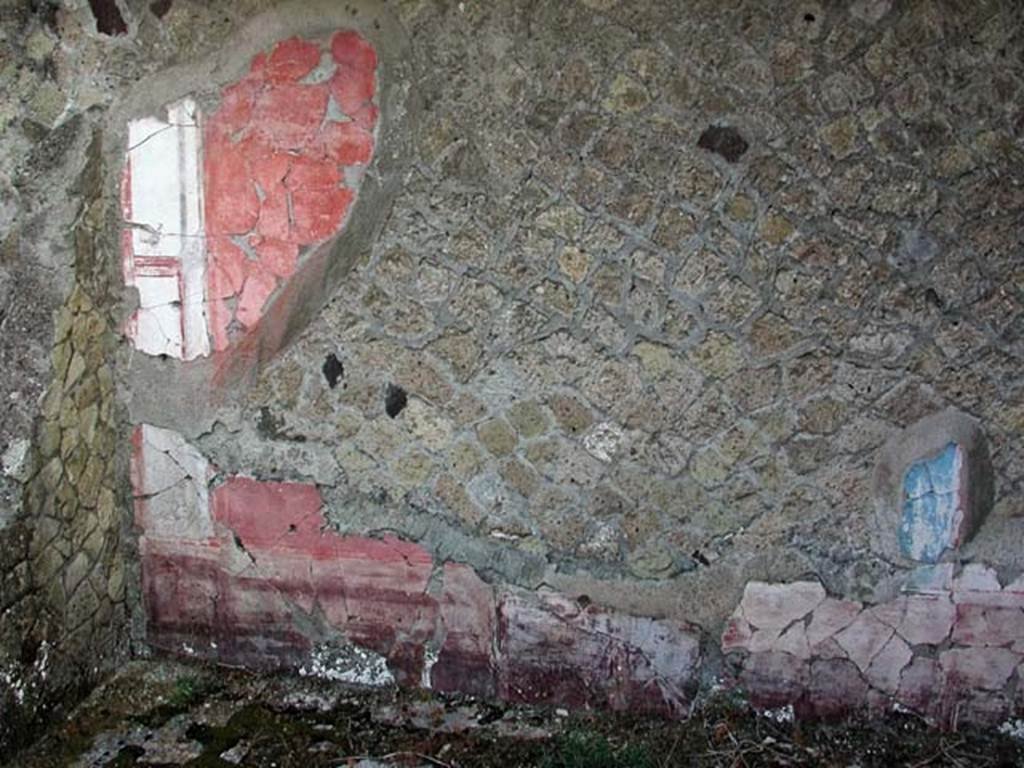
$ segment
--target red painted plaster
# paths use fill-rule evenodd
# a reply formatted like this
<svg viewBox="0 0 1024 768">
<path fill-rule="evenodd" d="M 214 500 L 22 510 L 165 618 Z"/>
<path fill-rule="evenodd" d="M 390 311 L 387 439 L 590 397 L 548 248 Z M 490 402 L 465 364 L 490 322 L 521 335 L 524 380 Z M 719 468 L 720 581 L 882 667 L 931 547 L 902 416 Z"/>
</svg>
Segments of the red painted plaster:
<svg viewBox="0 0 1024 768">
<path fill-rule="evenodd" d="M 212 304 L 208 313 L 215 350 L 231 345 L 231 327 L 253 328 L 262 318 L 265 305 L 281 282 L 289 279 L 302 262 L 301 248 L 317 245 L 342 230 L 356 191 L 346 186 L 345 167 L 366 165 L 372 157 L 377 109 L 375 105 L 377 57 L 372 45 L 355 32 L 338 32 L 326 46 L 296 37 L 278 43 L 267 55 L 256 56 L 246 77 L 223 90 L 221 105 L 205 124 L 204 170 L 208 177 L 205 202 L 208 233 L 246 237 L 256 264 L 250 262 L 240 285 L 236 249 L 224 246 L 210 249 L 209 292 Z M 335 70 L 324 83 L 303 82 L 329 52 Z"/>
<path fill-rule="evenodd" d="M 267 84 L 256 98 L 251 126 L 256 135 L 277 148 L 290 151 L 302 152 L 315 136 L 326 116 L 329 90 L 324 84 L 308 85 L 293 83 Z"/>
<path fill-rule="evenodd" d="M 248 72 L 240 80 L 223 88 L 218 107 L 201 121 L 202 141 L 196 143 L 201 169 L 201 193 L 194 175 L 186 197 L 202 210 L 201 235 L 205 244 L 205 310 L 206 332 L 215 351 L 227 349 L 263 319 L 268 302 L 302 265 L 305 251 L 337 235 L 343 229 L 363 171 L 372 158 L 375 142 L 377 57 L 372 45 L 355 32 L 340 32 L 329 40 L 286 39 L 253 58 Z M 128 161 L 121 181 L 121 205 L 126 226 L 121 240 L 125 281 L 130 285 L 142 265 L 154 276 L 159 265 L 141 263 L 132 250 L 132 166 Z M 173 170 L 150 158 L 145 169 L 151 184 Z M 283 328 L 288 318 L 274 318 Z M 126 331 L 135 338 L 137 326 Z"/>
<path fill-rule="evenodd" d="M 351 31 L 338 31 L 331 39 L 331 52 L 336 63 L 341 66 L 364 71 L 374 71 L 377 66 L 377 57 L 372 45 L 355 32 Z"/>
<path fill-rule="evenodd" d="M 276 287 L 276 279 L 272 273 L 264 270 L 257 264 L 251 264 L 241 292 L 238 298 L 238 305 L 235 316 L 239 323 L 248 328 L 255 326 L 262 317 L 262 308 Z"/>
<path fill-rule="evenodd" d="M 764 627 L 775 619 L 780 605 L 795 606 L 796 596 L 810 592 L 808 583 L 748 585 L 742 602 L 722 632 L 721 648 L 736 665 L 736 678 L 757 706 L 767 708 L 791 704 L 798 714 L 819 717 L 841 716 L 860 710 L 875 712 L 894 707 L 908 708 L 944 726 L 954 725 L 958 717 L 985 723 L 1020 715 L 1020 704 L 1013 705 L 1010 696 L 1024 666 L 1024 644 L 1017 644 L 1024 631 L 1024 612 L 1015 583 L 1002 588 L 993 571 L 973 563 L 953 582 L 951 565 L 946 579 L 930 582 L 928 577 L 910 579 L 905 593 L 875 606 L 827 598 L 815 606 L 807 603 L 786 620 L 794 622 L 783 634 Z M 803 644 L 787 641 L 795 633 L 804 638 Z"/>
<path fill-rule="evenodd" d="M 265 71 L 266 79 L 271 82 L 282 82 L 297 81 L 309 74 L 320 61 L 321 53 L 320 47 L 316 44 L 297 37 L 293 37 L 277 44 L 267 60 Z"/>
<path fill-rule="evenodd" d="M 256 231 L 260 236 L 283 241 L 294 241 L 293 235 L 290 210 L 290 197 L 287 188 L 280 182 L 263 187 L 264 198 L 261 202 L 260 216 Z"/>
</svg>

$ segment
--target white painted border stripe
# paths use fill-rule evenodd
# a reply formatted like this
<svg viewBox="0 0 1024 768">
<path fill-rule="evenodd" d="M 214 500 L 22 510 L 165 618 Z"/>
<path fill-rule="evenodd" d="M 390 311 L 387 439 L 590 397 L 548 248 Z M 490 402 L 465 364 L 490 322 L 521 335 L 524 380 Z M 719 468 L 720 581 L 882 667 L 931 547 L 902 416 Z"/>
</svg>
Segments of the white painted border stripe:
<svg viewBox="0 0 1024 768">
<path fill-rule="evenodd" d="M 152 355 L 164 354 L 179 359 L 190 360 L 209 353 L 208 326 L 205 309 L 206 262 L 203 214 L 201 117 L 195 100 L 187 98 L 169 105 L 166 121 L 146 117 L 130 123 L 127 167 L 130 174 L 130 220 L 125 224 L 131 228 L 132 270 L 126 270 L 126 280 L 140 291 L 140 308 L 130 330 L 137 349 Z M 164 262 L 158 267 L 151 262 L 154 257 Z M 172 268 L 165 262 L 176 262 Z"/>
</svg>

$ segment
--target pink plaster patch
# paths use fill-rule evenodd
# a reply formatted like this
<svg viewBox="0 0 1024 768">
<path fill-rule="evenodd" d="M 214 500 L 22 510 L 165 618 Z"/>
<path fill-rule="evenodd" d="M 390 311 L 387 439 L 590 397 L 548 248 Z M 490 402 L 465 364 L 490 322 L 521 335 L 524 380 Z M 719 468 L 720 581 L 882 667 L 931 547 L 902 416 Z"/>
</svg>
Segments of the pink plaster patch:
<svg viewBox="0 0 1024 768">
<path fill-rule="evenodd" d="M 247 272 L 247 257 L 243 250 L 227 237 L 208 238 L 207 244 L 211 259 L 211 269 L 208 277 L 207 290 L 207 299 L 222 299 L 234 296 L 241 292 Z"/>
<path fill-rule="evenodd" d="M 313 140 L 326 115 L 329 92 L 325 85 L 305 85 L 289 83 L 284 83 L 269 86 L 261 92 L 255 103 L 251 129 L 262 140 L 279 149 L 300 152 Z"/>
<path fill-rule="evenodd" d="M 800 623 L 795 623 L 781 635 L 779 639 L 774 645 L 773 650 L 785 652 L 797 658 L 805 660 L 811 658 L 811 650 L 808 641 L 805 625 Z"/>
<path fill-rule="evenodd" d="M 586 607 L 560 594 L 540 592 L 535 600 L 518 593 L 506 594 L 499 607 L 498 649 L 503 660 L 498 679 L 499 696 L 515 701 L 560 703 L 571 706 L 602 706 L 677 715 L 685 710 L 699 657 L 699 640 L 693 629 L 681 623 L 605 612 L 592 604 Z"/>
<path fill-rule="evenodd" d="M 1020 662 L 1020 656 L 1006 649 L 998 648 L 957 648 L 943 652 L 940 656 L 940 663 L 947 677 L 949 684 L 970 689 L 999 690 L 1003 688 Z"/>
<path fill-rule="evenodd" d="M 292 194 L 294 212 L 294 231 L 296 240 L 301 244 L 310 244 L 326 238 L 336 230 L 344 219 L 354 196 L 351 190 L 334 186 L 333 188 L 298 188 Z"/>
<path fill-rule="evenodd" d="M 288 242 L 293 240 L 289 194 L 287 189 L 282 182 L 276 182 L 263 187 L 263 198 L 260 204 L 259 219 L 256 229 L 258 237 Z"/>
<path fill-rule="evenodd" d="M 220 138 L 230 139 L 234 134 L 241 131 L 247 126 L 251 119 L 256 96 L 259 92 L 260 84 L 258 80 L 248 78 L 227 87 L 222 91 L 220 105 L 217 113 L 219 119 L 215 126 L 211 127 L 210 137 L 215 131 L 221 134 Z"/>
<path fill-rule="evenodd" d="M 356 33 L 351 31 L 338 31 L 331 40 L 331 52 L 336 63 L 344 67 L 348 67 L 358 71 L 374 71 L 377 66 L 377 58 L 376 53 L 371 45 Z"/>
<path fill-rule="evenodd" d="M 260 201 L 249 173 L 246 158 L 241 149 L 227 140 L 215 139 L 210 133 L 205 153 L 204 178 L 206 229 L 207 235 L 237 235 L 249 232 L 255 225 L 259 217 Z"/>
<path fill-rule="evenodd" d="M 805 697 L 797 702 L 799 711 L 803 714 L 829 718 L 840 716 L 848 710 L 850 702 L 863 700 L 869 688 L 855 664 L 845 660 L 827 660 L 817 659 L 810 664 L 807 691 Z"/>
<path fill-rule="evenodd" d="M 354 116 L 370 106 L 375 92 L 375 76 L 373 70 L 348 70 L 340 67 L 330 83 L 331 94 L 345 115 Z"/>
<path fill-rule="evenodd" d="M 373 149 L 373 136 L 370 131 L 354 122 L 332 122 L 325 125 L 318 140 L 317 149 L 320 154 L 343 166 L 352 165 L 362 165 L 368 163 L 371 158 Z"/>
<path fill-rule="evenodd" d="M 878 689 L 888 694 L 895 694 L 899 686 L 902 670 L 913 660 L 913 654 L 906 642 L 897 635 L 893 635 L 886 644 L 877 654 L 872 661 L 866 673 L 868 680 Z"/>
<path fill-rule="evenodd" d="M 496 602 L 493 588 L 481 580 L 471 568 L 447 562 L 444 567 L 444 587 L 441 598 L 440 609 L 445 635 L 437 660 L 430 671 L 430 686 L 439 691 L 468 693 L 474 695 L 486 696 L 495 694 L 496 660 L 493 653 L 492 640 L 495 634 Z"/>
<path fill-rule="evenodd" d="M 930 657 L 917 656 L 902 673 L 896 699 L 915 711 L 934 717 L 945 708 L 943 703 L 944 683 L 944 676 L 938 660 Z"/>
<path fill-rule="evenodd" d="M 276 281 L 273 274 L 256 269 L 250 268 L 241 292 L 238 298 L 238 307 L 235 315 L 237 320 L 245 327 L 250 328 L 256 325 L 260 320 L 263 306 L 276 287 Z"/>
<path fill-rule="evenodd" d="M 275 275 L 281 278 L 286 278 L 292 274 L 295 268 L 299 248 L 297 244 L 281 240 L 259 238 L 252 243 L 259 257 L 260 263 Z"/>
<path fill-rule="evenodd" d="M 953 641 L 958 644 L 972 646 L 1008 646 L 1018 641 L 1024 640 L 1024 612 L 1016 608 L 989 607 L 965 604 L 956 607 L 956 623 L 953 632 Z"/>
<path fill-rule="evenodd" d="M 892 628 L 865 611 L 851 624 L 836 635 L 836 640 L 861 671 L 865 671 L 877 653 L 882 649 L 894 632 Z"/>
<path fill-rule="evenodd" d="M 726 625 L 721 638 L 721 647 L 724 652 L 737 649 L 748 650 L 753 633 L 753 631 L 749 623 L 741 617 L 733 616 Z"/>
<path fill-rule="evenodd" d="M 808 640 L 811 645 L 815 646 L 834 636 L 838 632 L 844 629 L 855 620 L 860 613 L 862 608 L 861 604 L 857 602 L 837 600 L 833 598 L 827 598 L 814 611 L 808 630 Z"/>
<path fill-rule="evenodd" d="M 902 595 L 874 605 L 825 598 L 811 611 L 808 621 L 796 620 L 780 633 L 779 625 L 804 611 L 804 606 L 788 606 L 784 596 L 798 592 L 814 602 L 805 582 L 774 585 L 751 582 L 722 636 L 721 648 L 738 668 L 738 679 L 758 706 L 792 704 L 797 712 L 824 717 L 860 711 L 877 713 L 893 706 L 905 707 L 948 727 L 959 720 L 991 723 L 1020 715 L 1023 702 L 1011 697 L 1024 663 L 1024 611 L 1014 602 L 1020 585 L 1000 586 L 993 570 L 973 563 L 954 580 L 952 567 L 945 565 L 912 573 Z M 751 616 L 770 627 L 757 629 L 745 620 Z"/>
<path fill-rule="evenodd" d="M 739 681 L 749 693 L 752 702 L 758 707 L 769 708 L 782 706 L 800 701 L 807 685 L 809 669 L 807 663 L 788 654 L 779 652 L 752 653 L 740 671 Z"/>
<path fill-rule="evenodd" d="M 956 617 L 956 610 L 948 596 L 909 595 L 903 602 L 905 614 L 897 627 L 898 633 L 912 645 L 923 644 L 937 645 L 948 639 Z"/>
<path fill-rule="evenodd" d="M 826 597 L 825 589 L 817 582 L 795 582 L 788 584 L 775 584 L 753 581 L 747 584 L 740 606 L 743 615 L 753 626 L 764 629 L 783 629 L 796 620 L 804 617 L 816 608 Z"/>
</svg>

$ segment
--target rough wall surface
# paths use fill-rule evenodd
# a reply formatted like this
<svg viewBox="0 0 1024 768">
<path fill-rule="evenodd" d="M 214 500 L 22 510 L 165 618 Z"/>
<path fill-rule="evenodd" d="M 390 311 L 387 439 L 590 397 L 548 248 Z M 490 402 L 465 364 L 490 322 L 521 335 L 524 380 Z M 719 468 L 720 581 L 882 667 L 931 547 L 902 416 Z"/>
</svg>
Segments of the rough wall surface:
<svg viewBox="0 0 1024 768">
<path fill-rule="evenodd" d="M 28 739 L 41 713 L 72 704 L 126 654 L 128 633 L 121 532 L 124 525 L 124 461 L 119 467 L 112 355 L 119 286 L 111 278 L 103 234 L 110 209 L 103 195 L 102 135 L 87 115 L 68 109 L 66 89 L 74 82 L 58 74 L 62 60 L 57 44 L 62 23 L 57 9 L 46 4 L 7 3 L 0 7 L 2 26 L 3 152 L 0 156 L 4 254 L 0 270 L 3 375 L 3 464 L 0 541 L 4 566 L 0 596 L 0 747 Z"/>
<path fill-rule="evenodd" d="M 266 313 L 288 327 L 248 371 L 253 385 L 208 386 L 213 365 L 155 364 L 141 374 L 126 350 L 119 367 L 131 425 L 120 424 L 119 445 L 143 422 L 175 431 L 213 466 L 212 489 L 230 477 L 316 486 L 325 525 L 341 536 L 402 539 L 438 569 L 467 565 L 494 590 L 541 590 L 540 602 L 584 597 L 625 626 L 625 617 L 650 617 L 704 630 L 707 675 L 717 672 L 718 635 L 752 581 L 814 583 L 833 599 L 882 606 L 897 598 L 912 565 L 878 527 L 871 482 L 881 446 L 918 420 L 951 405 L 974 419 L 987 437 L 995 501 L 976 534 L 942 557 L 993 566 L 1007 590 L 1024 567 L 1024 411 L 1020 405 L 1024 286 L 1018 249 L 1024 193 L 1022 10 L 1017 3 L 812 3 L 538 2 L 456 3 L 410 0 L 387 7 L 411 42 L 390 82 L 419 107 L 415 121 L 382 124 L 408 152 L 401 164 L 375 168 L 399 189 L 342 257 L 332 251 L 338 289 L 322 313 L 285 302 Z M 70 257 L 48 278 L 86 193 L 73 186 L 92 134 L 137 75 L 226 56 L 224 48 L 252 43 L 248 19 L 277 3 L 174 2 L 160 18 L 144 3 L 124 2 L 125 35 L 101 36 L 84 2 L 5 12 L 3 87 L 7 92 L 0 206 L 6 315 L 28 329 L 0 341 L 5 359 L 26 360 L 3 432 L 4 451 L 31 436 L 37 399 L 48 385 L 52 324 L 43 315 L 74 292 Z M 114 209 L 126 122 L 105 145 L 104 201 Z M 891 676 L 875 688 L 865 670 L 849 659 L 826 673 L 860 690 L 901 690 Z M 1009 645 L 993 635 L 981 645 L 999 647 L 1000 712 L 1015 705 Z M 27 546 L 40 526 L 32 503 L 4 532 Z M 118 270 L 119 225 L 101 235 L 107 279 Z M 152 110 L 183 95 L 177 85 L 152 93 Z M 4 477 L 4 504 L 15 510 L 21 481 Z M 92 590 L 115 605 L 104 564 Z M 766 647 L 792 669 L 795 646 L 777 647 Z M 124 494 L 129 476 L 124 464 L 108 488 Z M 70 534 L 69 564 L 87 550 Z M 29 455 L 47 455 L 44 428 Z M 944 652 L 966 659 L 959 635 Z M 26 303 L 35 284 L 54 297 Z M 224 541 L 244 554 L 244 535 Z M 60 528 L 87 525 L 77 513 Z"/>
</svg>

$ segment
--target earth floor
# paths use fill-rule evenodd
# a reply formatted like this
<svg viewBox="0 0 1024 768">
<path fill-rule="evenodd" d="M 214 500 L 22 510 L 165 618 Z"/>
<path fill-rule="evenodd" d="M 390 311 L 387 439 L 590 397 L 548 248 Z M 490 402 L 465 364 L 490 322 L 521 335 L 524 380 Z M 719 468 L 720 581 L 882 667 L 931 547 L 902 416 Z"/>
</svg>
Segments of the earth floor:
<svg viewBox="0 0 1024 768">
<path fill-rule="evenodd" d="M 421 691 L 359 690 L 326 681 L 282 675 L 260 675 L 159 659 L 131 663 L 30 748 L 7 762 L 8 768 L 126 768 L 133 766 L 300 768 L 405 766 L 455 768 L 462 766 L 537 766 L 541 768 L 660 768 L 670 766 L 876 766 L 888 768 L 899 766 L 1024 766 L 1024 742 L 994 730 L 962 729 L 954 733 L 939 733 L 911 715 L 895 715 L 874 723 L 812 723 L 793 721 L 784 711 L 760 716 L 735 701 L 710 701 L 685 722 L 501 704 L 462 697 L 442 697 Z"/>
</svg>

